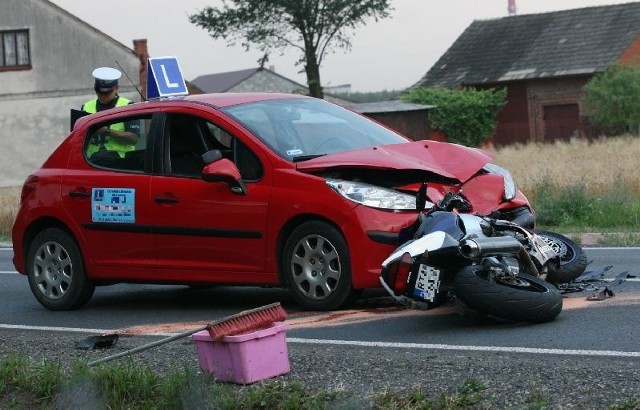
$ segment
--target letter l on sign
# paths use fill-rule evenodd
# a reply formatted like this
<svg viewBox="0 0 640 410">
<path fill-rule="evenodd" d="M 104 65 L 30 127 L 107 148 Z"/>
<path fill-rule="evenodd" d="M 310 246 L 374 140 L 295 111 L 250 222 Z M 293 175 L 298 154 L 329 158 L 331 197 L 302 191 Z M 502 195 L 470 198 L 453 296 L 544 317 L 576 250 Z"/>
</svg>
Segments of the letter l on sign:
<svg viewBox="0 0 640 410">
<path fill-rule="evenodd" d="M 188 91 L 176 57 L 158 57 L 158 58 L 148 58 L 147 75 L 147 98 L 153 98 L 183 95 L 188 95 Z"/>
</svg>

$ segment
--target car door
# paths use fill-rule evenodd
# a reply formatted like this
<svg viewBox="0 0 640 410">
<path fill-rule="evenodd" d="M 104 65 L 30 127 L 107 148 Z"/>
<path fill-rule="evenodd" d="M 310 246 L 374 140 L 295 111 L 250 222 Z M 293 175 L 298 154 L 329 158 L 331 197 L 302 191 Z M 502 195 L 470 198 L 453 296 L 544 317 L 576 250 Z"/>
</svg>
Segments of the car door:
<svg viewBox="0 0 640 410">
<path fill-rule="evenodd" d="M 199 116 L 174 113 L 166 113 L 162 149 L 163 165 L 162 175 L 153 175 L 151 182 L 151 195 L 155 211 L 154 219 L 158 222 L 156 243 L 158 264 L 166 276 L 179 281 L 214 281 L 228 283 L 249 283 L 274 282 L 274 275 L 265 275 L 267 210 L 271 186 L 270 172 L 265 165 L 265 159 L 212 121 Z M 245 167 L 246 194 L 234 193 L 227 182 L 205 182 L 201 175 L 203 164 L 200 155 L 212 149 L 217 149 L 226 157 L 239 164 L 247 164 L 249 158 L 253 162 Z"/>
<path fill-rule="evenodd" d="M 103 152 L 99 154 L 92 153 L 88 147 L 95 138 L 97 131 L 110 123 L 96 124 L 87 128 L 84 141 L 78 141 L 69 159 L 69 166 L 61 181 L 61 192 L 63 207 L 75 223 L 80 236 L 79 241 L 88 270 L 94 278 L 134 279 L 148 277 L 152 274 L 149 269 L 155 266 L 155 246 L 151 220 L 149 187 L 151 178 L 148 172 L 147 139 L 151 125 L 151 113 L 122 118 L 116 122 L 137 122 L 139 135 L 138 142 L 132 151 L 121 157 L 115 153 Z"/>
</svg>

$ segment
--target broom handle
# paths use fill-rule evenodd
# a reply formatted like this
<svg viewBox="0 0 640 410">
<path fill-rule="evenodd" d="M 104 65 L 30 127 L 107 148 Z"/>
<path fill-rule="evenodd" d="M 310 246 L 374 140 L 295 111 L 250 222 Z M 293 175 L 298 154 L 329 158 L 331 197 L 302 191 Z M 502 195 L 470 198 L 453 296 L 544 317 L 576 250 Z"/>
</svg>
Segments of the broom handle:
<svg viewBox="0 0 640 410">
<path fill-rule="evenodd" d="M 97 364 L 102 363 L 118 358 L 142 351 L 191 335 L 199 331 L 207 330 L 211 326 L 233 319 L 252 314 L 256 312 L 266 310 L 279 305 L 279 301 L 269 305 L 245 311 L 220 319 L 201 327 L 180 333 L 166 338 L 130 349 L 126 351 L 89 362 L 88 361 L 88 366 L 93 366 Z"/>
<path fill-rule="evenodd" d="M 126 351 L 99 359 L 87 363 L 89 367 L 97 364 L 102 363 L 118 358 L 132 354 L 152 348 L 193 334 L 199 331 L 206 330 L 208 327 L 208 325 L 195 329 L 191 330 L 166 338 L 130 349 Z"/>
</svg>

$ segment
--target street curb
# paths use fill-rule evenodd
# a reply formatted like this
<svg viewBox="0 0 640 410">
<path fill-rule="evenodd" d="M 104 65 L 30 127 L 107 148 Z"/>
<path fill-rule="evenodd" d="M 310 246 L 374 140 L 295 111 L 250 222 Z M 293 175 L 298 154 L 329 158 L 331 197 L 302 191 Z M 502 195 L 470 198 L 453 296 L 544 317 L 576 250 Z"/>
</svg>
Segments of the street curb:
<svg viewBox="0 0 640 410">
<path fill-rule="evenodd" d="M 582 246 L 595 246 L 602 245 L 603 242 L 609 242 L 624 243 L 628 240 L 634 240 L 636 243 L 640 238 L 640 232 L 626 232 L 604 233 L 592 233 L 580 233 L 562 234 L 565 236 L 580 244 Z"/>
</svg>

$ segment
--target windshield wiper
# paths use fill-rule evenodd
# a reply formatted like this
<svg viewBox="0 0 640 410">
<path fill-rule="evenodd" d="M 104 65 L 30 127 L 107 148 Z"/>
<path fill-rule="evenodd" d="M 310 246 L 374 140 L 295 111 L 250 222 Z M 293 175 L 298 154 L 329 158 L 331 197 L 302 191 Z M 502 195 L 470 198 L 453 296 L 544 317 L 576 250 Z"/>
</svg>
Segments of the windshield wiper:
<svg viewBox="0 0 640 410">
<path fill-rule="evenodd" d="M 292 159 L 293 162 L 299 162 L 308 160 L 323 156 L 327 155 L 325 154 L 315 154 L 311 155 L 308 155 L 294 156 Z"/>
</svg>

